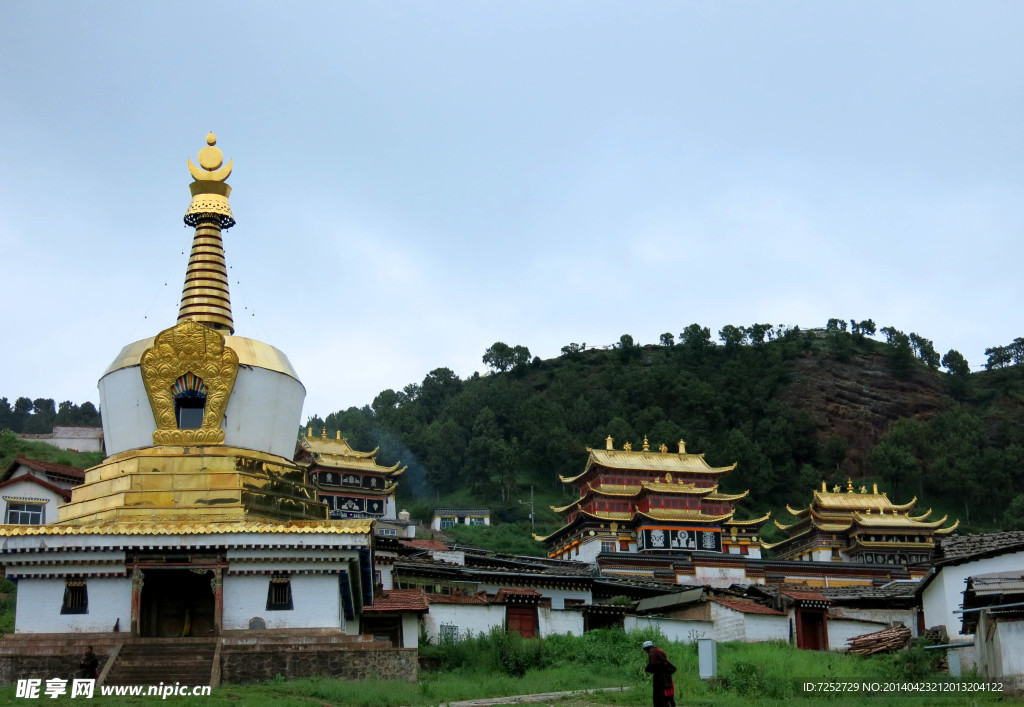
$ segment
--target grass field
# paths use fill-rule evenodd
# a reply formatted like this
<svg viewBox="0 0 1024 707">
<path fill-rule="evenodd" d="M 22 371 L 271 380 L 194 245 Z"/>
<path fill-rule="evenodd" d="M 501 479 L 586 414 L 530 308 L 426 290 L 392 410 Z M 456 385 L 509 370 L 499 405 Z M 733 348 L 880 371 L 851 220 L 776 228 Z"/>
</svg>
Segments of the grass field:
<svg viewBox="0 0 1024 707">
<path fill-rule="evenodd" d="M 257 685 L 224 685 L 205 698 L 168 698 L 94 697 L 88 704 L 151 705 L 163 702 L 181 705 L 342 705 L 356 707 L 385 707 L 441 705 L 463 700 L 610 687 L 628 687 L 628 691 L 569 696 L 549 703 L 566 707 L 650 705 L 650 683 L 642 668 L 647 659 L 638 646 L 650 637 L 664 647 L 678 670 L 675 676 L 678 705 L 721 705 L 741 707 L 799 704 L 809 705 L 970 705 L 1019 700 L 990 693 L 804 693 L 802 682 L 845 681 L 886 684 L 945 678 L 932 672 L 935 653 L 918 648 L 894 655 L 863 658 L 841 654 L 801 651 L 784 644 L 719 644 L 719 679 L 708 683 L 697 678 L 697 653 L 694 645 L 672 644 L 652 632 L 625 633 L 611 630 L 590 632 L 582 637 L 554 636 L 539 640 L 521 640 L 518 635 L 501 632 L 422 650 L 442 662 L 438 672 L 421 672 L 419 683 L 384 681 L 348 681 L 320 678 L 287 682 L 280 679 Z M 0 689 L 0 704 L 31 704 L 31 700 L 18 700 L 13 686 Z M 47 704 L 80 704 L 83 699 L 44 698 Z"/>
</svg>

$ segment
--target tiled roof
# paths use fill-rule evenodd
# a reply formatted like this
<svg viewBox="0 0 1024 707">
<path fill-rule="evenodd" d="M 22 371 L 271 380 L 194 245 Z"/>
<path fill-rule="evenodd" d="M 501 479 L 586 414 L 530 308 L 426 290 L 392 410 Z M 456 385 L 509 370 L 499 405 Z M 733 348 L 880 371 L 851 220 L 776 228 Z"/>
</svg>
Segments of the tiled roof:
<svg viewBox="0 0 1024 707">
<path fill-rule="evenodd" d="M 491 512 L 487 509 L 476 509 L 454 508 L 439 508 L 434 511 L 434 517 L 441 515 L 476 516 L 489 516 Z"/>
<path fill-rule="evenodd" d="M 1002 532 L 961 536 L 953 536 L 943 539 L 940 546 L 941 554 L 936 560 L 936 565 L 958 564 L 977 558 L 1024 550 L 1024 531 L 1008 531 Z"/>
<path fill-rule="evenodd" d="M 373 606 L 367 606 L 363 608 L 363 613 L 395 612 L 425 612 L 429 610 L 425 593 L 421 587 L 417 589 L 403 589 L 385 590 L 375 594 Z"/>
<path fill-rule="evenodd" d="M 445 551 L 449 549 L 447 545 L 441 541 L 433 539 L 410 539 L 401 541 L 404 546 L 428 550 L 434 550 Z"/>
<path fill-rule="evenodd" d="M 976 596 L 990 596 L 1017 595 L 1024 594 L 1024 572 L 1018 570 L 1014 571 L 975 575 L 968 578 L 968 592 Z"/>
<path fill-rule="evenodd" d="M 33 459 L 26 457 L 22 454 L 18 454 L 16 458 L 0 477 L 0 480 L 4 480 L 10 476 L 19 465 L 22 465 L 41 472 L 49 474 L 51 473 L 84 482 L 85 474 L 84 470 L 76 467 L 56 463 Z"/>
<path fill-rule="evenodd" d="M 782 588 L 781 593 L 793 599 L 800 601 L 810 601 L 830 603 L 830 599 L 817 591 L 792 589 Z"/>
<path fill-rule="evenodd" d="M 494 600 L 498 603 L 509 601 L 515 602 L 525 600 L 531 603 L 535 599 L 539 599 L 543 594 L 531 588 L 500 588 Z"/>
<path fill-rule="evenodd" d="M 486 605 L 489 603 L 484 597 L 473 595 L 466 595 L 458 593 L 448 595 L 442 594 L 430 594 L 426 596 L 428 604 L 447 604 L 470 605 Z"/>
<path fill-rule="evenodd" d="M 31 483 L 47 489 L 55 493 L 66 501 L 70 501 L 71 497 L 71 491 L 39 478 L 33 475 L 21 475 L 23 476 L 14 477 L 0 483 L 0 488 L 23 482 Z"/>
<path fill-rule="evenodd" d="M 856 599 L 873 599 L 886 600 L 898 598 L 912 598 L 918 590 L 919 582 L 914 582 L 896 582 L 885 586 L 877 587 L 871 585 L 855 586 L 825 587 L 819 589 L 820 593 L 832 600 L 838 601 Z"/>
<path fill-rule="evenodd" d="M 709 597 L 709 601 L 746 614 L 757 614 L 779 616 L 787 616 L 784 612 L 767 607 L 750 600 L 738 599 L 719 597 Z"/>
</svg>

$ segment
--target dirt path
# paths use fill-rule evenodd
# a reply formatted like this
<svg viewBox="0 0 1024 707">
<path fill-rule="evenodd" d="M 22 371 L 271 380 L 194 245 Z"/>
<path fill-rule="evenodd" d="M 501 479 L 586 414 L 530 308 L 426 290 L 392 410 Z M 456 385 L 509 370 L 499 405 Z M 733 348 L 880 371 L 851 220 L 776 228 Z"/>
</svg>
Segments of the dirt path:
<svg viewBox="0 0 1024 707">
<path fill-rule="evenodd" d="M 493 705 L 552 703 L 564 704 L 567 698 L 579 697 L 607 692 L 617 692 L 632 689 L 628 687 L 607 688 L 534 694 L 462 701 L 447 703 L 448 707 L 485 707 Z"/>
</svg>

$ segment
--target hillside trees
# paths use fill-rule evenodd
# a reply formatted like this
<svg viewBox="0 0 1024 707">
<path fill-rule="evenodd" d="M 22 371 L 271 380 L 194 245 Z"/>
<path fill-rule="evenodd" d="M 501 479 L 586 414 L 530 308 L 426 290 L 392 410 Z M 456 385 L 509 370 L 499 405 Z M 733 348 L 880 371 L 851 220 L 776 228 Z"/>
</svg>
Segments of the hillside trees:
<svg viewBox="0 0 1024 707">
<path fill-rule="evenodd" d="M 65 400 L 56 406 L 54 399 L 18 397 L 13 406 L 5 396 L 0 399 L 0 429 L 9 429 L 17 433 L 38 434 L 51 433 L 54 425 L 69 426 L 90 426 L 97 427 L 101 425 L 100 413 L 92 402 L 86 402 L 81 405 Z"/>
<path fill-rule="evenodd" d="M 380 464 L 408 463 L 439 493 L 464 493 L 500 509 L 511 517 L 522 510 L 513 502 L 522 488 L 534 484 L 557 500 L 569 498 L 557 476 L 577 476 L 586 460 L 586 447 L 603 448 L 609 434 L 618 450 L 627 442 L 639 450 L 646 434 L 654 451 L 663 442 L 671 451 L 682 438 L 691 452 L 703 452 L 714 467 L 738 463 L 737 471 L 724 479 L 724 492 L 751 490 L 750 502 L 760 507 L 794 501 L 794 485 L 814 482 L 843 483 L 850 470 L 854 441 L 826 428 L 779 396 L 791 379 L 795 359 L 818 358 L 817 370 L 837 355 L 834 343 L 857 356 L 884 356 L 924 377 L 936 366 L 933 342 L 917 334 L 908 335 L 891 326 L 880 329 L 887 343 L 872 340 L 873 320 L 834 319 L 825 329 L 808 330 L 763 324 L 722 326 L 717 345 L 709 328 L 693 324 L 656 345 L 640 346 L 627 335 L 611 350 L 570 344 L 559 358 L 532 365 L 512 347 L 498 342 L 485 353 L 493 374 L 460 379 L 451 369 L 439 368 L 399 391 L 383 390 L 370 405 L 329 415 L 324 422 L 331 437 L 337 426 L 358 449 L 380 448 Z M 993 480 L 1009 488 L 1024 488 L 1024 453 L 1024 431 L 1010 399 L 987 391 L 983 400 L 1001 402 L 999 424 L 987 421 L 972 392 L 958 406 L 946 399 L 930 420 L 899 419 L 865 460 L 865 471 L 879 475 L 891 491 L 927 498 L 942 497 L 965 503 L 976 518 L 983 508 L 1002 515 L 1010 495 L 990 501 Z M 939 361 L 951 371 L 945 390 L 955 393 L 954 376 L 971 377 L 965 361 L 953 350 Z M 406 474 L 399 493 L 409 492 Z"/>
<path fill-rule="evenodd" d="M 483 356 L 483 363 L 496 372 L 504 372 L 516 369 L 522 369 L 530 362 L 531 356 L 528 348 L 519 345 L 512 347 L 502 342 L 496 342 L 487 349 Z"/>
</svg>

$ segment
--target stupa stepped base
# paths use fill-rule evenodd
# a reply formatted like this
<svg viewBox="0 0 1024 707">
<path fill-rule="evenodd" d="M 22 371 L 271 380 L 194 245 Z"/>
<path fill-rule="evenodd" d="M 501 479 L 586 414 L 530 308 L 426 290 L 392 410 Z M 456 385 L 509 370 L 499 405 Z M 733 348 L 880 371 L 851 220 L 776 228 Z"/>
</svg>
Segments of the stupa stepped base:
<svg viewBox="0 0 1024 707">
<path fill-rule="evenodd" d="M 88 525 L 113 522 L 163 521 L 229 522 L 247 520 L 325 520 L 328 508 L 317 500 L 314 489 L 308 483 L 303 469 L 288 460 L 261 452 L 225 446 L 203 447 L 160 447 L 126 451 L 110 457 L 101 464 L 87 470 L 85 483 L 72 489 L 72 501 L 59 508 L 59 524 Z"/>
</svg>

